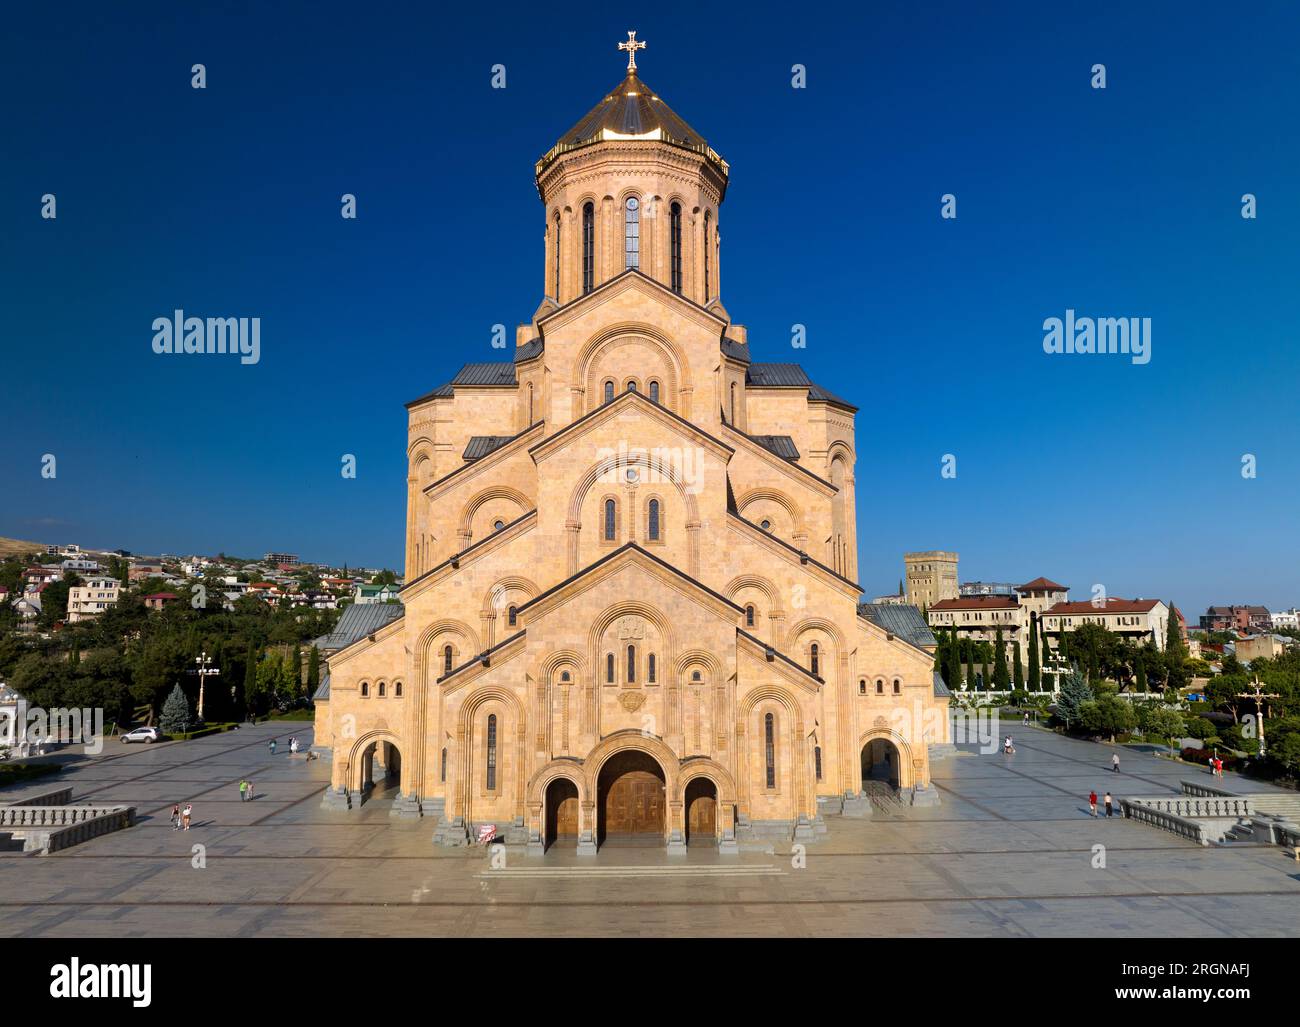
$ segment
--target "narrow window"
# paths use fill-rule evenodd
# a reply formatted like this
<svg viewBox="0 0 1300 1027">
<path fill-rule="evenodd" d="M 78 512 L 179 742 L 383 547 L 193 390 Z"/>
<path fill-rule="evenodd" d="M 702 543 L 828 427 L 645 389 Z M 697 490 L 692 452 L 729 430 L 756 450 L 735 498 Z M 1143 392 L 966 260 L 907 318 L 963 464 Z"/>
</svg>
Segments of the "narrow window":
<svg viewBox="0 0 1300 1027">
<path fill-rule="evenodd" d="M 561 673 L 561 682 L 570 682 L 571 678 L 570 672 L 566 670 Z"/>
<path fill-rule="evenodd" d="M 517 606 L 512 605 L 508 609 L 508 623 L 510 627 L 515 627 L 517 624 Z"/>
<path fill-rule="evenodd" d="M 681 208 L 679 203 L 675 202 L 671 205 L 670 218 L 670 242 L 671 250 L 670 261 L 671 287 L 674 292 L 681 293 L 683 288 L 681 268 L 682 262 L 682 248 L 681 231 L 682 227 Z"/>
<path fill-rule="evenodd" d="M 822 769 L 822 752 L 820 746 L 815 746 L 814 750 L 815 770 L 816 780 L 821 781 L 823 776 Z"/>
<path fill-rule="evenodd" d="M 867 694 L 867 684 L 865 679 L 861 679 L 859 687 L 859 694 L 863 695 Z"/>
<path fill-rule="evenodd" d="M 655 654 L 651 653 L 648 658 L 647 682 L 650 684 L 656 684 L 656 659 Z"/>
<path fill-rule="evenodd" d="M 534 424 L 534 385 L 531 383 L 528 384 L 528 425 Z"/>
<path fill-rule="evenodd" d="M 446 782 L 447 756 L 448 751 L 446 747 L 443 747 L 441 751 L 440 777 L 440 781 Z"/>
<path fill-rule="evenodd" d="M 818 644 L 814 642 L 811 646 L 810 653 L 810 670 L 813 675 L 819 675 L 819 648 Z"/>
<path fill-rule="evenodd" d="M 611 402 L 614 398 L 614 385 L 613 381 L 607 381 L 604 386 L 604 402 Z"/>
<path fill-rule="evenodd" d="M 710 236 L 711 216 L 707 210 L 704 215 L 704 298 L 707 303 L 710 296 Z"/>
<path fill-rule="evenodd" d="M 702 678 L 701 672 L 698 670 L 692 671 L 692 682 L 700 682 Z"/>
<path fill-rule="evenodd" d="M 555 217 L 555 243 L 554 254 L 555 258 L 554 271 L 554 296 L 558 303 L 560 293 L 561 261 L 561 250 L 560 246 L 561 238 L 561 221 L 560 214 L 557 210 Z"/>
<path fill-rule="evenodd" d="M 635 683 L 636 677 L 636 654 L 634 645 L 628 645 L 626 650 L 627 660 L 627 679 L 628 683 Z"/>
<path fill-rule="evenodd" d="M 444 671 L 444 675 L 451 673 L 453 662 L 453 650 L 451 645 L 446 645 L 443 652 Z"/>
<path fill-rule="evenodd" d="M 878 679 L 876 683 L 876 694 L 884 694 L 884 683 L 882 679 Z"/>
<path fill-rule="evenodd" d="M 629 197 L 626 202 L 625 209 L 625 267 L 639 269 L 639 201 L 634 197 Z"/>
<path fill-rule="evenodd" d="M 583 294 L 590 293 L 594 286 L 594 205 L 589 201 L 583 208 Z"/>
<path fill-rule="evenodd" d="M 893 693 L 897 695 L 901 693 L 901 683 L 899 679 L 893 679 Z"/>
<path fill-rule="evenodd" d="M 660 527 L 659 520 L 660 516 L 659 501 L 656 499 L 650 499 L 648 506 L 648 539 L 654 541 L 660 540 Z"/>
<path fill-rule="evenodd" d="M 615 666 L 615 660 L 613 652 L 607 654 L 606 667 L 606 677 L 607 683 L 614 684 Z"/>
<path fill-rule="evenodd" d="M 383 682 L 378 682 L 378 697 L 384 697 L 386 693 L 386 684 Z"/>
<path fill-rule="evenodd" d="M 360 688 L 360 693 L 362 697 L 369 697 L 369 684 L 366 682 L 362 682 Z"/>
<path fill-rule="evenodd" d="M 745 609 L 746 627 L 752 627 L 755 625 L 755 611 L 753 605 L 747 605 Z"/>
<path fill-rule="evenodd" d="M 605 501 L 604 514 L 604 538 L 608 541 L 613 541 L 616 536 L 616 509 L 614 500 L 610 499 Z"/>
<path fill-rule="evenodd" d="M 488 716 L 486 748 L 487 752 L 486 783 L 487 791 L 492 792 L 496 790 L 497 752 L 497 716 L 493 714 Z"/>
<path fill-rule="evenodd" d="M 730 409 L 729 420 L 733 427 L 736 423 L 736 406 L 737 386 L 734 381 L 730 387 Z"/>
<path fill-rule="evenodd" d="M 657 404 L 660 402 L 660 384 L 656 381 L 652 380 L 649 384 L 649 397 L 651 401 Z"/>
<path fill-rule="evenodd" d="M 768 712 L 765 716 L 765 747 L 766 769 L 766 787 L 770 789 L 775 788 L 774 736 L 774 715 Z"/>
<path fill-rule="evenodd" d="M 394 686 L 394 693 L 395 697 L 402 697 L 402 682 L 396 682 Z"/>
<path fill-rule="evenodd" d="M 636 393 L 634 392 L 638 392 L 638 385 L 635 379 L 628 381 L 626 385 L 626 391 Z"/>
</svg>

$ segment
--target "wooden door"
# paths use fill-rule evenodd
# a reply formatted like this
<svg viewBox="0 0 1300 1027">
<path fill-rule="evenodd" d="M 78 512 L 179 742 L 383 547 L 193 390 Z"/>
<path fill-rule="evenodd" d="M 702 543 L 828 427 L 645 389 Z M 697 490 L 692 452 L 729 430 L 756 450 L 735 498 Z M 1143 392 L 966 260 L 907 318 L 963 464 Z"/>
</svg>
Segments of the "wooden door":
<svg viewBox="0 0 1300 1027">
<path fill-rule="evenodd" d="M 717 805 L 715 789 L 711 782 L 697 777 L 688 784 L 685 795 L 686 804 L 687 838 L 690 843 L 711 843 L 716 840 L 717 826 Z"/>
<path fill-rule="evenodd" d="M 664 785 L 657 776 L 647 771 L 627 771 L 612 782 L 606 798 L 605 813 L 605 834 L 664 834 Z"/>
<path fill-rule="evenodd" d="M 554 781 L 548 786 L 546 793 L 546 842 L 548 846 L 560 839 L 576 839 L 578 832 L 579 808 L 577 787 L 571 781 L 562 778 Z"/>
<path fill-rule="evenodd" d="M 577 795 L 573 794 L 564 798 L 557 808 L 556 815 L 556 837 L 576 837 L 578 833 L 578 812 L 579 804 Z"/>
</svg>

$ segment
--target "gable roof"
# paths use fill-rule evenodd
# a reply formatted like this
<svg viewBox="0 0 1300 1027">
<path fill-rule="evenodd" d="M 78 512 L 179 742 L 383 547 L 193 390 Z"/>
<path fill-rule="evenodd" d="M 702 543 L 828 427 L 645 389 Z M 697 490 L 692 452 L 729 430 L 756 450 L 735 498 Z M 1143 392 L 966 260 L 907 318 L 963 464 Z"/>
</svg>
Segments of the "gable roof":
<svg viewBox="0 0 1300 1027">
<path fill-rule="evenodd" d="M 467 461 L 473 461 L 489 454 L 507 443 L 517 436 L 472 436 L 463 454 L 463 459 Z"/>
<path fill-rule="evenodd" d="M 513 387 L 517 385 L 513 360 L 509 362 L 477 362 L 463 365 L 451 381 L 440 386 L 432 391 L 405 404 L 407 409 L 434 398 L 449 398 L 454 396 L 454 386 L 479 387 Z"/>
<path fill-rule="evenodd" d="M 863 603 L 858 606 L 859 615 L 875 624 L 884 630 L 920 648 L 937 646 L 937 641 L 917 606 L 908 604 L 881 604 Z"/>
<path fill-rule="evenodd" d="M 1041 576 L 1031 581 L 1021 585 L 1015 586 L 1016 591 L 1021 592 L 1035 590 L 1058 591 L 1063 591 L 1068 592 L 1068 586 L 1063 585 Z"/>
<path fill-rule="evenodd" d="M 1130 600 L 1119 598 L 1107 598 L 1099 605 L 1090 600 L 1056 603 L 1045 611 L 1043 615 L 1068 615 L 1140 613 L 1148 612 L 1162 602 L 1158 600 Z"/>
<path fill-rule="evenodd" d="M 371 634 L 404 615 L 404 607 L 399 604 L 351 604 L 345 608 L 333 631 L 314 640 L 312 645 L 324 651 L 337 651 Z"/>
<path fill-rule="evenodd" d="M 1019 596 L 998 595 L 994 594 L 941 600 L 929 606 L 929 612 L 940 611 L 952 611 L 986 609 L 1014 609 L 1019 607 Z"/>
<path fill-rule="evenodd" d="M 812 382 L 799 364 L 787 362 L 763 363 L 750 363 L 746 371 L 746 384 L 758 387 L 807 387 L 809 401 L 823 401 L 855 413 L 858 408 L 820 386 Z"/>
</svg>

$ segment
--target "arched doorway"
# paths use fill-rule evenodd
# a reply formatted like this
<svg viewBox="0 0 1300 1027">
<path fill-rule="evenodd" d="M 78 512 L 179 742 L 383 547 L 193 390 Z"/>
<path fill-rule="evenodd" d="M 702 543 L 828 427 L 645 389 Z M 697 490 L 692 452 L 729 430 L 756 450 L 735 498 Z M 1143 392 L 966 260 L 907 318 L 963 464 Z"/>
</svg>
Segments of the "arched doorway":
<svg viewBox="0 0 1300 1027">
<path fill-rule="evenodd" d="M 646 753 L 638 750 L 626 750 L 611 757 L 600 769 L 597 788 L 598 822 L 598 844 L 618 844 L 660 846 L 664 845 L 666 805 L 664 772 L 658 763 Z"/>
<path fill-rule="evenodd" d="M 874 782 L 878 785 L 886 783 L 896 791 L 900 788 L 900 754 L 896 745 L 887 738 L 873 738 L 864 745 L 861 755 L 861 774 L 864 791 L 871 791 L 870 784 Z"/>
<path fill-rule="evenodd" d="M 360 756 L 360 778 L 359 789 L 362 801 L 381 798 L 394 799 L 400 794 L 401 776 L 401 755 L 397 747 L 387 740 L 377 739 L 365 747 Z"/>
<path fill-rule="evenodd" d="M 568 778 L 558 777 L 549 784 L 545 793 L 545 849 L 549 850 L 556 842 L 565 847 L 576 847 L 579 830 L 579 794 L 576 784 Z"/>
<path fill-rule="evenodd" d="M 705 777 L 695 777 L 687 784 L 684 795 L 687 844 L 698 846 L 717 846 L 717 789 L 713 782 Z"/>
</svg>

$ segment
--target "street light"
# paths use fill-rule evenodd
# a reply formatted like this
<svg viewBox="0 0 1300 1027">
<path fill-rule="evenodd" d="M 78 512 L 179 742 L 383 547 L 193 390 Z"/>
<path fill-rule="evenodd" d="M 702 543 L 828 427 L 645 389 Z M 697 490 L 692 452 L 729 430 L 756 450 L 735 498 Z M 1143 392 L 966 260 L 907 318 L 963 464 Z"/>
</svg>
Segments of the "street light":
<svg viewBox="0 0 1300 1027">
<path fill-rule="evenodd" d="M 205 684 L 205 677 L 213 675 L 220 676 L 220 668 L 211 667 L 212 658 L 203 650 L 200 655 L 193 659 L 198 668 L 189 673 L 195 673 L 199 676 L 200 686 L 197 707 L 197 717 L 201 722 L 204 718 Z"/>
</svg>

